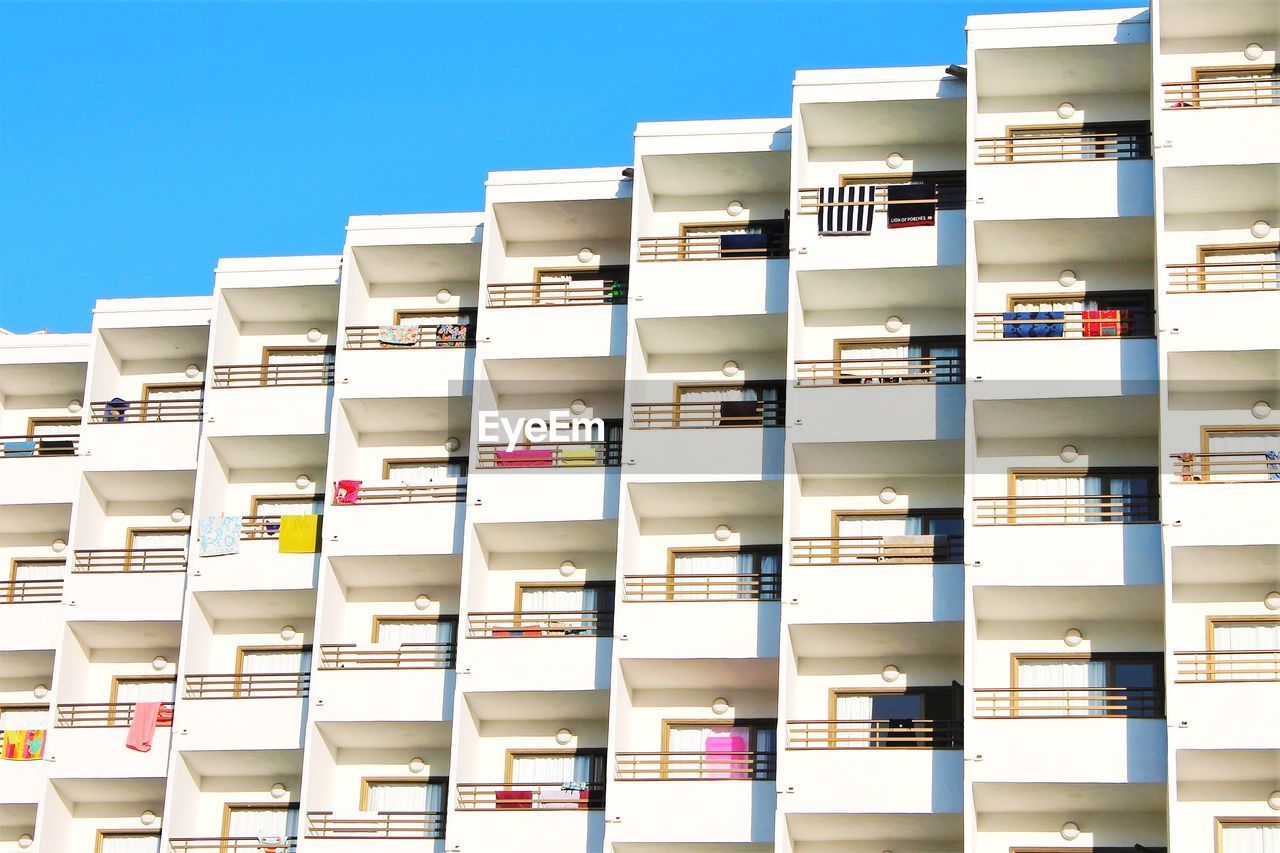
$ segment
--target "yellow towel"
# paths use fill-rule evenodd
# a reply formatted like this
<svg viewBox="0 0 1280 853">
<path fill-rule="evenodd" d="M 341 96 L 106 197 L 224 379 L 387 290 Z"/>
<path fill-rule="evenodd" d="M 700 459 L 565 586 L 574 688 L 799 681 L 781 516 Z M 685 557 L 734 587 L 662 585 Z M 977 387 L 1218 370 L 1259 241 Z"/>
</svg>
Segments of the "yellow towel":
<svg viewBox="0 0 1280 853">
<path fill-rule="evenodd" d="M 597 465 L 597 447 L 593 446 L 573 446 L 563 447 L 560 452 L 560 462 L 563 467 L 593 467 Z"/>
<path fill-rule="evenodd" d="M 279 538 L 279 553 L 316 553 L 319 549 L 319 515 L 286 515 L 281 518 Z"/>
</svg>

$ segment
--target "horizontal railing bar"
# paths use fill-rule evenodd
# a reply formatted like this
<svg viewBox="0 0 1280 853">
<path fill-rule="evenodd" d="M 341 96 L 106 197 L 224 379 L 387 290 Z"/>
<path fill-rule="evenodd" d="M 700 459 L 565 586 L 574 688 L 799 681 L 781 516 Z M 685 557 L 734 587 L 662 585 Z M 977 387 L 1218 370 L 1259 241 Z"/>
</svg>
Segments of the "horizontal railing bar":
<svg viewBox="0 0 1280 853">
<path fill-rule="evenodd" d="M 476 469 L 571 467 L 617 467 L 621 465 L 621 442 L 616 440 L 596 441 L 531 442 L 519 443 L 509 450 L 507 444 L 481 444 L 477 446 Z"/>
<path fill-rule="evenodd" d="M 791 566 L 845 565 L 903 563 L 950 563 L 963 561 L 963 536 L 959 534 L 937 535 L 922 534 L 922 542 L 885 542 L 886 537 L 878 536 L 857 537 L 792 537 Z M 923 541 L 924 537 L 934 539 L 932 543 Z"/>
<path fill-rule="evenodd" d="M 321 654 L 319 668 L 323 670 L 346 669 L 414 669 L 418 668 L 445 669 L 453 667 L 456 653 L 456 645 L 451 642 L 439 643 L 405 643 L 396 648 L 382 649 L 359 647 L 355 644 L 325 644 L 320 646 Z"/>
<path fill-rule="evenodd" d="M 190 674 L 185 677 L 185 697 L 189 699 L 232 698 L 296 698 L 305 696 L 309 686 L 310 672 L 293 673 L 241 673 L 219 674 Z"/>
<path fill-rule="evenodd" d="M 80 434 L 76 433 L 46 434 L 0 436 L 0 458 L 24 458 L 54 456 L 73 456 L 78 454 Z M 35 445 L 33 446 L 13 446 L 15 445 Z"/>
<path fill-rule="evenodd" d="M 91 423 L 99 424 L 155 422 L 159 421 L 174 422 L 200 421 L 203 411 L 203 397 L 193 398 L 161 399 L 129 401 L 99 401 L 90 403 Z"/>
<path fill-rule="evenodd" d="M 815 749 L 877 747 L 931 749 L 938 748 L 960 748 L 962 744 L 963 722 L 956 720 L 884 720 L 794 720 L 787 723 L 788 749 Z"/>
<path fill-rule="evenodd" d="M 0 580 L 0 605 L 10 604 L 58 603 L 61 599 L 64 583 L 62 579 L 50 579 Z"/>
<path fill-rule="evenodd" d="M 59 728 L 90 727 L 123 727 L 131 724 L 137 703 L 65 703 L 57 705 L 55 726 Z M 169 720 L 157 720 L 156 725 L 164 727 L 172 726 L 173 702 L 163 702 L 162 707 L 170 712 Z"/>
<path fill-rule="evenodd" d="M 615 778 L 620 781 L 659 780 L 675 781 L 688 780 L 748 780 L 761 781 L 774 779 L 776 775 L 776 753 L 749 751 L 708 753 L 667 751 L 663 752 L 621 752 L 616 755 Z"/>
<path fill-rule="evenodd" d="M 334 364 L 331 359 L 322 362 L 306 363 L 219 365 L 213 367 L 213 388 L 248 387 L 265 387 L 281 385 L 333 385 L 334 375 Z"/>
<path fill-rule="evenodd" d="M 76 573 L 148 571 L 153 572 L 184 571 L 188 562 L 186 548 L 172 548 L 106 549 L 77 549 L 74 553 L 72 571 Z"/>
<path fill-rule="evenodd" d="M 740 401 L 756 403 L 754 415 L 724 415 L 723 402 L 688 402 L 632 403 L 632 428 L 639 429 L 737 428 L 748 427 L 784 427 L 785 400 L 769 400 L 765 401 Z"/>
<path fill-rule="evenodd" d="M 431 484 L 388 486 L 361 486 L 354 502 L 335 503 L 334 506 L 361 505 L 376 505 L 422 503 L 439 503 L 462 502 L 466 500 L 467 487 L 466 483 L 450 483 L 448 484 Z"/>
<path fill-rule="evenodd" d="M 738 574 L 687 574 L 629 575 L 624 578 L 624 596 L 627 601 L 644 602 L 664 601 L 671 602 L 777 600 L 780 594 L 781 575 L 776 573 L 742 573 Z"/>
</svg>

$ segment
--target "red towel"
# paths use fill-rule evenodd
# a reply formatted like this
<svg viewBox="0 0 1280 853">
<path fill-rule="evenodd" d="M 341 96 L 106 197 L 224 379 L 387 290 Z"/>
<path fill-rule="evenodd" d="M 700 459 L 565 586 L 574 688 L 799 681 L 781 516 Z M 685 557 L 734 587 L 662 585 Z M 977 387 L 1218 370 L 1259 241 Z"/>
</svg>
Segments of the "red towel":
<svg viewBox="0 0 1280 853">
<path fill-rule="evenodd" d="M 359 501 L 359 492 L 362 482 L 361 480 L 352 480 L 349 479 L 336 481 L 334 489 L 334 504 L 357 504 Z"/>
<path fill-rule="evenodd" d="M 496 467 L 549 467 L 553 466 L 554 449 L 523 449 L 510 451 L 500 450 L 495 451 Z"/>
<path fill-rule="evenodd" d="M 533 790 L 500 790 L 495 792 L 495 809 L 533 809 Z"/>
<path fill-rule="evenodd" d="M 1115 337 L 1120 336 L 1121 328 L 1120 318 L 1122 313 L 1118 310 L 1088 310 L 1082 312 L 1084 337 Z"/>
<path fill-rule="evenodd" d="M 135 705 L 125 744 L 127 748 L 144 753 L 151 751 L 156 725 L 172 725 L 172 710 L 164 707 L 164 702 L 140 702 Z"/>
</svg>

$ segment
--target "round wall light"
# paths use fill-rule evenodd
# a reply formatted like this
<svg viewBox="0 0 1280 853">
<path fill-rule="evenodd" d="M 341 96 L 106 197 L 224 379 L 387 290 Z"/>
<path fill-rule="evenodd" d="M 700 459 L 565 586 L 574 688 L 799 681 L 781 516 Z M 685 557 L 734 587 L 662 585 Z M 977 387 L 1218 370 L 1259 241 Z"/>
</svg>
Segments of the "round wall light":
<svg viewBox="0 0 1280 853">
<path fill-rule="evenodd" d="M 577 259 L 582 263 L 589 263 L 595 256 L 594 250 L 589 247 L 582 247 L 577 253 Z"/>
<path fill-rule="evenodd" d="M 889 168 L 896 169 L 900 168 L 904 162 L 903 156 L 898 152 L 892 152 L 886 159 L 886 164 Z"/>
<path fill-rule="evenodd" d="M 1061 837 L 1065 840 L 1071 841 L 1077 839 L 1080 834 L 1080 828 L 1077 823 L 1070 821 L 1066 821 L 1062 826 L 1060 830 Z"/>
<path fill-rule="evenodd" d="M 1272 412 L 1272 406 L 1266 401 L 1257 401 L 1250 409 L 1252 416 L 1257 419 L 1266 419 Z"/>
<path fill-rule="evenodd" d="M 1060 119 L 1068 119 L 1075 115 L 1076 111 L 1076 107 L 1071 102 L 1062 102 L 1057 108 L 1056 113 Z"/>
<path fill-rule="evenodd" d="M 886 320 L 884 324 L 885 329 L 891 333 L 895 333 L 901 330 L 904 326 L 904 322 L 898 315 L 891 315 Z"/>
<path fill-rule="evenodd" d="M 22 849 L 29 849 L 32 845 L 34 840 L 31 834 L 24 833 L 18 837 L 17 842 L 18 846 Z"/>
<path fill-rule="evenodd" d="M 1073 445 L 1068 444 L 1063 446 L 1060 451 L 1059 457 L 1063 462 L 1068 463 L 1076 461 L 1079 457 L 1079 450 Z"/>
<path fill-rule="evenodd" d="M 283 798 L 288 792 L 286 786 L 280 782 L 275 782 L 270 789 L 270 794 L 273 798 L 278 799 Z"/>
<path fill-rule="evenodd" d="M 201 372 L 200 368 L 197 364 L 193 363 L 186 366 L 184 373 L 187 378 L 196 378 Z"/>
<path fill-rule="evenodd" d="M 168 659 L 162 655 L 158 655 L 153 658 L 151 665 L 154 671 L 163 671 L 168 665 Z"/>
<path fill-rule="evenodd" d="M 311 486 L 313 482 L 310 476 L 304 473 L 300 473 L 295 479 L 295 486 L 299 489 L 305 489 Z"/>
<path fill-rule="evenodd" d="M 139 820 L 142 824 L 148 826 L 154 824 L 157 816 L 152 810 L 146 810 L 141 813 Z"/>
<path fill-rule="evenodd" d="M 426 767 L 426 762 L 420 757 L 412 757 L 407 765 L 410 772 L 416 774 L 421 773 Z"/>
<path fill-rule="evenodd" d="M 68 403 L 67 408 L 68 411 L 74 414 L 80 412 L 82 408 L 82 403 L 78 400 L 73 400 Z"/>
<path fill-rule="evenodd" d="M 427 594 L 421 594 L 415 597 L 414 602 L 415 609 L 422 611 L 428 610 L 432 603 L 432 599 Z"/>
<path fill-rule="evenodd" d="M 895 488 L 886 486 L 887 487 L 882 488 L 878 494 L 878 498 L 882 504 L 891 504 L 897 499 L 898 495 Z"/>
<path fill-rule="evenodd" d="M 443 446 L 447 452 L 455 452 L 460 448 L 461 444 L 460 440 L 456 437 L 451 436 L 446 439 Z"/>
<path fill-rule="evenodd" d="M 1079 646 L 1083 640 L 1083 634 L 1078 628 L 1070 628 L 1064 633 L 1063 640 L 1065 644 L 1071 647 Z"/>
<path fill-rule="evenodd" d="M 581 415 L 586 411 L 587 405 L 585 401 L 581 399 L 574 399 L 570 405 L 570 412 L 575 415 Z"/>
<path fill-rule="evenodd" d="M 1264 51 L 1261 45 L 1257 43 L 1249 43 L 1243 51 L 1245 57 L 1251 61 L 1256 61 L 1262 57 Z"/>
<path fill-rule="evenodd" d="M 57 537 L 51 544 L 52 550 L 56 553 L 60 553 L 66 549 L 67 544 L 65 540 Z"/>
<path fill-rule="evenodd" d="M 323 336 L 322 330 L 312 326 L 306 333 L 306 339 L 310 342 L 314 343 L 320 341 Z"/>
<path fill-rule="evenodd" d="M 1263 603 L 1266 608 L 1273 611 L 1280 610 L 1280 591 L 1271 591 L 1264 596 Z"/>
<path fill-rule="evenodd" d="M 1271 226 L 1269 222 L 1260 219 L 1254 222 L 1250 228 L 1250 232 L 1253 237 L 1260 239 L 1267 237 L 1271 230 Z"/>
<path fill-rule="evenodd" d="M 727 541 L 733 532 L 729 526 L 722 524 L 716 527 L 713 536 L 719 541 Z"/>
<path fill-rule="evenodd" d="M 173 522 L 179 523 L 186 519 L 187 514 L 184 508 L 180 507 L 176 507 L 171 510 L 170 517 Z"/>
<path fill-rule="evenodd" d="M 710 708 L 715 715 L 724 715 L 729 709 L 729 704 L 727 699 L 723 697 L 716 697 L 711 704 Z"/>
<path fill-rule="evenodd" d="M 562 576 L 567 577 L 572 576 L 577 570 L 577 566 L 573 561 L 565 560 L 559 565 L 559 572 Z"/>
<path fill-rule="evenodd" d="M 895 665 L 886 665 L 882 671 L 881 676 L 884 681 L 892 683 L 900 678 L 901 672 L 899 668 Z"/>
<path fill-rule="evenodd" d="M 744 211 L 744 206 L 739 200 L 733 200 L 726 206 L 726 212 L 731 216 L 735 217 L 741 215 Z"/>
<path fill-rule="evenodd" d="M 1280 811 L 1280 790 L 1276 790 L 1271 792 L 1268 797 L 1267 800 L 1268 805 L 1271 809 Z"/>
<path fill-rule="evenodd" d="M 447 304 L 452 300 L 453 296 L 452 292 L 446 288 L 440 288 L 434 296 L 438 304 Z"/>
<path fill-rule="evenodd" d="M 279 634 L 282 640 L 288 641 L 294 639 L 297 635 L 296 629 L 290 625 L 284 625 L 281 629 Z"/>
<path fill-rule="evenodd" d="M 48 695 L 49 691 L 48 685 L 41 684 L 37 684 L 32 691 L 33 696 L 38 699 L 43 699 Z"/>
<path fill-rule="evenodd" d="M 1064 287 L 1071 287 L 1077 284 L 1078 280 L 1075 270 L 1065 269 L 1060 272 L 1058 279 L 1059 284 Z"/>
<path fill-rule="evenodd" d="M 565 746 L 572 742 L 574 735 L 572 731 L 567 728 L 560 728 L 557 732 L 555 738 L 558 745 Z"/>
<path fill-rule="evenodd" d="M 736 375 L 740 372 L 740 367 L 736 361 L 728 360 L 722 365 L 722 373 L 727 377 L 731 377 Z"/>
</svg>

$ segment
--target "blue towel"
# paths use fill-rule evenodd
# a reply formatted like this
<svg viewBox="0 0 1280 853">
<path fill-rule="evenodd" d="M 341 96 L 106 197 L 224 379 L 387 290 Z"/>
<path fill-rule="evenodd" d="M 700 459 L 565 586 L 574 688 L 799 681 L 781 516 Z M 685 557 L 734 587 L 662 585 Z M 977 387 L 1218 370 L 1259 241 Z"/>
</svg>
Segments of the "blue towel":
<svg viewBox="0 0 1280 853">
<path fill-rule="evenodd" d="M 754 233 L 726 234 L 720 236 L 720 245 L 721 251 L 730 250 L 749 250 L 754 249 L 767 250 L 769 242 L 768 234 L 761 232 Z"/>
<path fill-rule="evenodd" d="M 1059 338 L 1063 336 L 1064 325 L 1061 321 L 1065 318 L 1065 312 L 1055 311 L 1035 312 L 1033 319 L 1038 320 L 1056 320 L 1056 323 L 1037 322 L 1030 325 L 1030 337 L 1052 337 Z"/>
<path fill-rule="evenodd" d="M 1280 464 L 1271 464 L 1274 463 L 1280 463 L 1280 451 L 1270 450 L 1265 452 L 1265 456 L 1268 461 L 1267 468 L 1269 480 L 1280 480 Z"/>
<path fill-rule="evenodd" d="M 32 441 L 13 441 L 3 443 L 4 457 L 29 457 L 34 455 L 36 446 L 36 442 Z"/>
<path fill-rule="evenodd" d="M 1033 315 L 1029 312 L 1004 312 L 1002 316 L 1002 332 L 1004 338 L 1024 338 L 1030 336 L 1031 324 L 1022 321 L 1031 320 Z"/>
<path fill-rule="evenodd" d="M 130 403 L 119 397 L 115 397 L 106 403 L 104 407 L 105 411 L 104 421 L 111 423 L 119 423 L 124 422 L 127 410 L 130 408 Z"/>
</svg>

